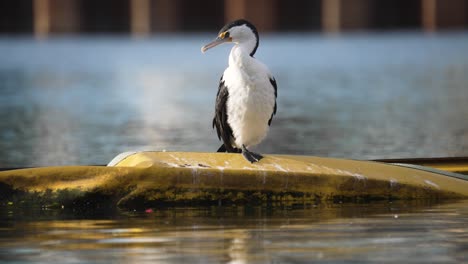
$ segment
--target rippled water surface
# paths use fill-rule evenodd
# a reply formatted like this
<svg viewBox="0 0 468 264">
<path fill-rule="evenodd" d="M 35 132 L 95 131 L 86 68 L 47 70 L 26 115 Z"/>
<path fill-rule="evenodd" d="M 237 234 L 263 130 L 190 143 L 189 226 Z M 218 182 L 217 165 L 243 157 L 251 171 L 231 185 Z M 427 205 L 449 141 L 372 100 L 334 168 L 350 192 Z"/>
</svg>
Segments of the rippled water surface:
<svg viewBox="0 0 468 264">
<path fill-rule="evenodd" d="M 369 204 L 324 204 L 303 206 L 263 207 L 153 208 L 145 213 L 118 211 L 81 212 L 68 209 L 20 208 L 6 204 L 0 208 L 0 263 L 341 263 L 459 263 L 468 262 L 468 202 L 445 204 L 415 202 Z M 215 35 L 202 34 L 189 36 L 157 36 L 151 39 L 136 40 L 120 37 L 70 37 L 37 41 L 27 38 L 0 38 L 0 167 L 84 164 L 105 164 L 121 151 L 135 150 L 215 151 L 220 144 L 211 126 L 217 83 L 227 63 L 228 46 L 220 47 L 202 55 L 199 48 Z M 447 33 L 439 35 L 425 35 L 417 33 L 382 34 L 327 37 L 316 35 L 288 35 L 264 36 L 256 56 L 268 65 L 278 81 L 278 112 L 273 121 L 269 137 L 256 149 L 263 153 L 303 154 L 363 159 L 398 157 L 468 156 L 468 33 Z"/>
<path fill-rule="evenodd" d="M 0 40 L 0 167 L 48 165 L 93 164 L 105 164 L 121 151 L 136 150 L 215 151 L 220 144 L 211 126 L 218 80 L 227 64 L 228 45 L 201 54 L 200 47 L 215 36 L 208 34 L 188 36 L 160 36 L 145 40 L 135 40 L 117 37 L 73 37 L 37 41 L 26 38 Z M 269 136 L 256 150 L 266 153 L 304 154 L 364 159 L 398 157 L 468 156 L 468 37 L 467 33 L 449 33 L 438 35 L 424 35 L 417 32 L 367 35 L 346 35 L 339 37 L 324 37 L 317 35 L 290 35 L 264 36 L 256 56 L 268 65 L 276 77 L 279 86 L 278 113 L 274 119 Z"/>
<path fill-rule="evenodd" d="M 2 208 L 0 223 L 0 263 L 342 263 L 460 263 L 468 261 L 468 201 L 449 204 L 428 204 L 411 202 L 407 203 L 350 204 L 330 204 L 326 205 L 285 207 L 271 209 L 260 207 L 221 207 L 156 209 L 146 213 L 124 212 L 96 212 L 92 214 L 62 210 L 17 210 Z"/>
</svg>

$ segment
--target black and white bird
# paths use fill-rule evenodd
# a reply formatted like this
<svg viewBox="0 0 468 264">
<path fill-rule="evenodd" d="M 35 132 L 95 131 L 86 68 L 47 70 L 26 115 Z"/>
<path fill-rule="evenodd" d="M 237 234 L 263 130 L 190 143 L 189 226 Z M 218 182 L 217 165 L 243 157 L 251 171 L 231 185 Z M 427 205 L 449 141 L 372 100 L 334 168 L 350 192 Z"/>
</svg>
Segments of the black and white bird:
<svg viewBox="0 0 468 264">
<path fill-rule="evenodd" d="M 242 153 L 245 159 L 252 163 L 259 161 L 263 156 L 248 150 L 248 148 L 259 144 L 267 135 L 273 116 L 276 112 L 277 83 L 267 67 L 254 56 L 259 44 L 259 35 L 254 25 L 243 19 L 231 22 L 223 27 L 214 41 L 202 47 L 202 53 L 222 43 L 234 43 L 229 56 L 229 66 L 224 72 L 220 80 L 217 96 L 213 124 L 217 131 L 218 137 L 223 143 L 217 152 Z"/>
</svg>

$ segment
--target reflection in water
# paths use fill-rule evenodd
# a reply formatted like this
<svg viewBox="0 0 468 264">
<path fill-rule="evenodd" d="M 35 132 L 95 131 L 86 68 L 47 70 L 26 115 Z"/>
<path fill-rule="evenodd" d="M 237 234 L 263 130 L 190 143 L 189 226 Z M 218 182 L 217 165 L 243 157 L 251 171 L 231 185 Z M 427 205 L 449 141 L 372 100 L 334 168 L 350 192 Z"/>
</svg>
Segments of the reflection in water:
<svg viewBox="0 0 468 264">
<path fill-rule="evenodd" d="M 387 204 L 323 204 L 318 206 L 277 209 L 242 207 L 178 208 L 156 210 L 149 214 L 119 213 L 102 218 L 94 216 L 70 215 L 61 211 L 19 212 L 2 213 L 0 233 L 0 257 L 4 262 L 27 263 L 183 263 L 191 262 L 204 263 L 283 263 L 337 262 L 344 261 L 359 263 L 372 262 L 413 263 L 460 263 L 468 260 L 467 236 L 468 202 L 443 205 L 436 205 L 398 202 Z"/>
<path fill-rule="evenodd" d="M 208 54 L 201 55 L 199 48 L 206 36 L 193 37 L 171 37 L 138 41 L 122 38 L 64 38 L 38 42 L 28 39 L 0 39 L 0 119 L 0 167 L 19 166 L 76 164 L 105 164 L 119 152 L 144 149 L 186 151 L 215 151 L 220 144 L 211 126 L 217 83 L 227 62 L 228 45 Z M 332 38 L 309 35 L 272 36 L 264 38 L 258 57 L 268 65 L 277 77 L 279 88 L 278 111 L 267 139 L 258 147 L 262 153 L 304 154 L 353 158 L 418 157 L 468 155 L 468 103 L 468 36 L 465 32 L 429 36 L 407 33 L 403 34 L 348 36 Z"/>
</svg>

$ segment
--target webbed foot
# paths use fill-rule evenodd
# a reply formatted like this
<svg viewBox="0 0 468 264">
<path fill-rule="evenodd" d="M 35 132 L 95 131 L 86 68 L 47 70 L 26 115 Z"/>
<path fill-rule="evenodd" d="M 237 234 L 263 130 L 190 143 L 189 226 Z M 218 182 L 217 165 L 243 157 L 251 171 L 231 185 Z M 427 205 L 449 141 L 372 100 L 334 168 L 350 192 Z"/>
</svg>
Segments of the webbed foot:
<svg viewBox="0 0 468 264">
<path fill-rule="evenodd" d="M 242 149 L 242 154 L 245 159 L 251 163 L 257 162 L 261 160 L 264 157 L 260 154 L 249 151 L 243 144 Z"/>
</svg>

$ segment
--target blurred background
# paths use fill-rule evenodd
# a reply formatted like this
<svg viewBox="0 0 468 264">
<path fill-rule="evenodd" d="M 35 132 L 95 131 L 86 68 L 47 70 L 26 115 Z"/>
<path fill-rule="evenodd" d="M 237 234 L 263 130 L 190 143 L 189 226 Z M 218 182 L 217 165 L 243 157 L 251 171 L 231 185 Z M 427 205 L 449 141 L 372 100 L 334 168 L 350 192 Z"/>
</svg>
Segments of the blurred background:
<svg viewBox="0 0 468 264">
<path fill-rule="evenodd" d="M 278 81 L 278 112 L 274 119 L 267 139 L 255 149 L 263 153 L 300 154 L 362 159 L 419 157 L 468 156 L 468 0 L 201 0 L 6 0 L 0 2 L 0 167 L 87 164 L 105 164 L 120 152 L 134 150 L 214 151 L 221 145 L 211 127 L 218 81 L 226 67 L 230 46 L 226 45 L 201 54 L 200 47 L 212 40 L 225 23 L 238 18 L 246 18 L 256 25 L 260 33 L 260 46 L 255 56 L 268 65 Z"/>
</svg>

